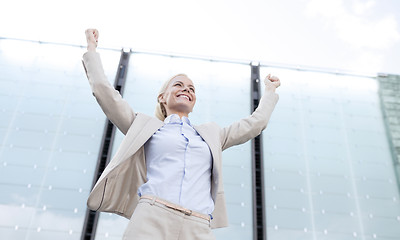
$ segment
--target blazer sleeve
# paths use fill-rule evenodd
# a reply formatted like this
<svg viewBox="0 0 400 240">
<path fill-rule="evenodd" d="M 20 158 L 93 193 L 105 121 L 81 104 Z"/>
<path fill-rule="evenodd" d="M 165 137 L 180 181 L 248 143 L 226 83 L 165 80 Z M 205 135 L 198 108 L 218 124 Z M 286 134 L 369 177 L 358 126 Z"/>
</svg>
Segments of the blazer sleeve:
<svg viewBox="0 0 400 240">
<path fill-rule="evenodd" d="M 248 117 L 240 120 L 227 127 L 221 129 L 220 135 L 222 150 L 224 150 L 232 146 L 244 143 L 253 138 L 257 136 L 266 128 L 275 106 L 279 99 L 279 95 L 274 92 L 270 91 L 266 91 L 260 100 L 259 104 L 256 110 Z"/>
<path fill-rule="evenodd" d="M 86 74 L 89 81 L 92 92 L 103 111 L 111 122 L 117 126 L 120 131 L 125 135 L 133 122 L 135 118 L 135 113 L 126 100 L 124 100 L 118 91 L 110 84 L 105 75 L 99 53 L 90 51 L 83 54 L 83 63 Z"/>
</svg>

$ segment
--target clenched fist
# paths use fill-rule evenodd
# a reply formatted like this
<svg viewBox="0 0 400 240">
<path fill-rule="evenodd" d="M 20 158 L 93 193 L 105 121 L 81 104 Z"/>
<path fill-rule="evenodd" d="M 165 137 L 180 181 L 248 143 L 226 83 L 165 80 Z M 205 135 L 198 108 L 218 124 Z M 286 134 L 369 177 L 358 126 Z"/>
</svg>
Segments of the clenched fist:
<svg viewBox="0 0 400 240">
<path fill-rule="evenodd" d="M 273 76 L 270 74 L 268 74 L 264 81 L 266 89 L 267 90 L 273 90 L 273 91 L 281 85 L 279 78 L 275 76 Z"/>
<path fill-rule="evenodd" d="M 88 29 L 85 31 L 87 43 L 87 50 L 90 51 L 95 51 L 98 44 L 99 33 L 97 29 Z"/>
</svg>

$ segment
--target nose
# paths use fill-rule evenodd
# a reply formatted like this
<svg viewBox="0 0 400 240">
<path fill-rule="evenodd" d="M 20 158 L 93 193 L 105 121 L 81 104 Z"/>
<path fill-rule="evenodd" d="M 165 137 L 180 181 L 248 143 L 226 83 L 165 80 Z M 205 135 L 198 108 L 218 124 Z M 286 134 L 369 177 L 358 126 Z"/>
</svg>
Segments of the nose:
<svg viewBox="0 0 400 240">
<path fill-rule="evenodd" d="M 189 87 L 188 86 L 184 86 L 184 87 L 183 91 L 186 92 L 184 91 L 189 92 Z"/>
</svg>

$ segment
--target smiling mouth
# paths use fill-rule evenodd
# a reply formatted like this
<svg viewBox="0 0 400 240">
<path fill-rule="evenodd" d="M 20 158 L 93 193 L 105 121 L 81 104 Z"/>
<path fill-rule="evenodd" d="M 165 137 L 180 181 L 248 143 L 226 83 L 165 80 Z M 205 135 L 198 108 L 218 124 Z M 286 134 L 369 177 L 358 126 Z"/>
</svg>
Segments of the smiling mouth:
<svg viewBox="0 0 400 240">
<path fill-rule="evenodd" d="M 184 98 L 188 100 L 189 101 L 191 101 L 190 97 L 186 95 L 182 94 L 178 95 L 177 96 L 177 97 L 182 98 Z"/>
</svg>

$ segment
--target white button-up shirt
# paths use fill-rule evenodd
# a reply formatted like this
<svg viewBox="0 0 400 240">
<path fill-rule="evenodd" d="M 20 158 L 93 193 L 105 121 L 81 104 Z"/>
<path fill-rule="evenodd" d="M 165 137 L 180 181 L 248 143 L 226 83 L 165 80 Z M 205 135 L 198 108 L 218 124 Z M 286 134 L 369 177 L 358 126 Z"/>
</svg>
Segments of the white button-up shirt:
<svg viewBox="0 0 400 240">
<path fill-rule="evenodd" d="M 181 120 L 178 115 L 174 114 L 169 116 L 165 120 L 165 125 L 158 130 L 145 144 L 145 152 L 147 172 L 147 182 L 138 189 L 139 196 L 146 195 L 154 195 L 166 200 L 180 205 L 186 208 L 205 214 L 211 214 L 214 209 L 214 203 L 211 194 L 211 180 L 212 156 L 209 147 L 197 132 L 191 125 L 189 119 L 184 116 Z"/>
</svg>

